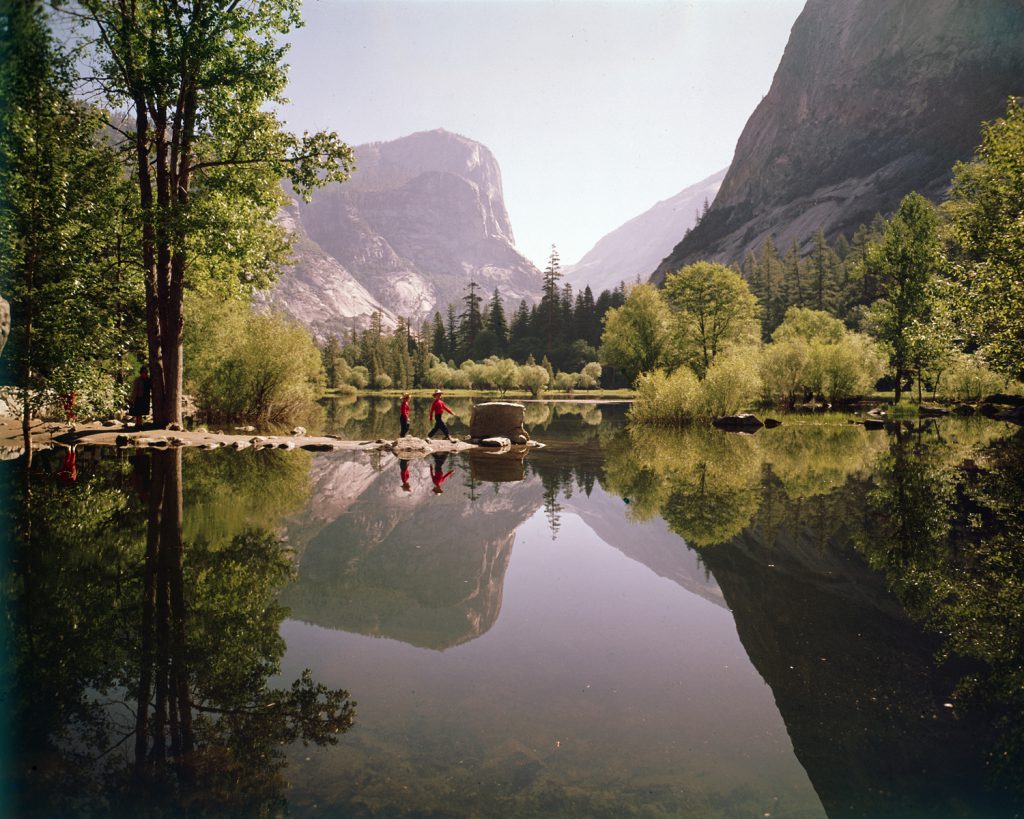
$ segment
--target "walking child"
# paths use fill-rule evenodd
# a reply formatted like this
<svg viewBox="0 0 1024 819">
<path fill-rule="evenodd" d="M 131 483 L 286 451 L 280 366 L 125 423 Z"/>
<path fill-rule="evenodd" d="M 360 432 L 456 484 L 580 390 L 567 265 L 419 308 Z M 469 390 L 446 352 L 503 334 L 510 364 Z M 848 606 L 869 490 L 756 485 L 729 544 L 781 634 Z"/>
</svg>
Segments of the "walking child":
<svg viewBox="0 0 1024 819">
<path fill-rule="evenodd" d="M 402 394 L 400 410 L 400 437 L 406 437 L 409 431 L 410 403 L 410 394 L 406 392 Z"/>
<path fill-rule="evenodd" d="M 451 441 L 453 440 L 447 427 L 443 420 L 443 414 L 446 412 L 454 416 L 455 414 L 442 400 L 443 392 L 439 389 L 434 391 L 433 395 L 434 399 L 430 409 L 430 418 L 434 421 L 434 425 L 426 437 L 431 438 L 435 433 L 439 431 L 443 433 L 446 440 Z"/>
<path fill-rule="evenodd" d="M 431 478 L 434 485 L 432 492 L 436 494 L 443 494 L 443 484 L 454 472 L 454 470 L 444 471 L 444 465 L 449 453 L 433 453 L 434 464 L 430 469 Z"/>
</svg>

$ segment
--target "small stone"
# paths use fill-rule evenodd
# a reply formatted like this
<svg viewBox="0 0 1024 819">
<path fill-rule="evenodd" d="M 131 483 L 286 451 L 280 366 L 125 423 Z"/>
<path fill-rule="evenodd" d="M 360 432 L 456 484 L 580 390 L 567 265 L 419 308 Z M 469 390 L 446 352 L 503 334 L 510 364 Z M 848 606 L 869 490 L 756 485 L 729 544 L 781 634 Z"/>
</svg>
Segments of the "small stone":
<svg viewBox="0 0 1024 819">
<path fill-rule="evenodd" d="M 301 426 L 297 426 L 292 429 L 291 434 L 296 437 L 305 436 L 306 434 L 306 429 Z"/>
<path fill-rule="evenodd" d="M 265 436 L 254 436 L 248 441 L 254 445 L 266 442 L 269 439 Z"/>
<path fill-rule="evenodd" d="M 183 428 L 181 424 L 176 422 L 172 422 L 165 427 L 168 431 L 183 431 Z"/>
<path fill-rule="evenodd" d="M 130 445 L 131 441 L 130 435 L 122 434 L 118 434 L 115 439 L 115 445 L 118 447 L 126 447 Z"/>
<path fill-rule="evenodd" d="M 249 425 L 246 426 L 242 426 L 233 428 L 237 431 L 244 432 L 254 432 L 256 427 Z"/>
<path fill-rule="evenodd" d="M 251 442 L 244 440 L 234 440 L 230 445 L 233 449 L 240 450 L 251 447 Z"/>
<path fill-rule="evenodd" d="M 284 441 L 276 445 L 278 449 L 288 450 L 296 448 L 295 442 L 288 441 Z"/>
</svg>

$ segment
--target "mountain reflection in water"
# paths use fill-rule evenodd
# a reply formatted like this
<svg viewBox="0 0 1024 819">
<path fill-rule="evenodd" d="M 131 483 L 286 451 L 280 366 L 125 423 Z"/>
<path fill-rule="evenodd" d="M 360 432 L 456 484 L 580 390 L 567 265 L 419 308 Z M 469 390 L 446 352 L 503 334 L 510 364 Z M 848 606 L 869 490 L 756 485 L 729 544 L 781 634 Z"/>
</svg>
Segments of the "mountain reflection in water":
<svg viewBox="0 0 1024 819">
<path fill-rule="evenodd" d="M 8 485 L 29 515 L 14 515 L 7 603 L 14 623 L 8 688 L 15 728 L 13 781 L 22 809 L 45 793 L 34 815 L 98 815 L 128 792 L 138 801 L 158 798 L 154 783 L 176 795 L 157 815 L 177 815 L 186 794 L 214 812 L 373 815 L 764 815 L 852 817 L 1013 816 L 1021 803 L 1024 611 L 1022 438 L 1006 425 L 950 419 L 885 434 L 842 423 L 817 426 L 797 418 L 749 437 L 710 430 L 629 430 L 620 406 L 529 403 L 527 426 L 547 447 L 520 457 L 486 453 L 404 462 L 382 453 L 187 453 L 181 475 L 180 555 L 170 562 L 168 595 L 147 598 L 147 550 L 153 551 L 152 504 L 139 494 L 156 481 L 130 462 L 78 456 L 77 483 L 58 482 L 59 460 L 37 459 L 25 484 L 19 464 L 5 464 Z M 168 718 L 147 723 L 148 790 L 138 788 L 137 722 L 110 716 L 144 689 L 139 671 L 189 684 L 176 709 L 153 688 L 153 707 Z M 325 409 L 331 431 L 362 439 L 393 435 L 393 402 L 361 399 Z M 196 751 L 189 754 L 166 729 L 186 710 L 192 706 Z M 268 723 L 255 718 L 270 703 L 295 717 Z M 154 724 L 171 761 L 158 775 Z M 298 707 L 313 702 L 335 708 L 325 721 Z M 185 617 L 175 617 L 175 583 L 183 596 Z M 319 749 L 300 746 L 300 725 Z M 128 746 L 102 756 L 124 734 Z M 355 724 L 348 689 L 360 702 Z"/>
</svg>

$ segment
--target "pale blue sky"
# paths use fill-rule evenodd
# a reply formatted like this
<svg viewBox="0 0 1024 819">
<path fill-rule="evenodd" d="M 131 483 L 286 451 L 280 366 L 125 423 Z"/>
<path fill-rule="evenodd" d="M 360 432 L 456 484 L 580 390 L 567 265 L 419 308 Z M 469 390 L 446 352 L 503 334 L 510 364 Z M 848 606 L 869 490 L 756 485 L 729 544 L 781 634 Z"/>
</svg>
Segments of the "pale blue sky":
<svg viewBox="0 0 1024 819">
<path fill-rule="evenodd" d="M 519 249 L 542 268 L 552 242 L 558 246 L 563 263 L 575 263 L 601 236 L 660 201 L 728 165 L 744 123 L 768 89 L 803 0 L 669 0 L 662 2 L 559 0 L 366 1 L 304 0 L 305 27 L 292 36 L 289 106 L 281 113 L 293 129 L 333 128 L 350 144 L 391 139 L 440 126 L 485 144 L 501 166 L 505 197 Z"/>
</svg>

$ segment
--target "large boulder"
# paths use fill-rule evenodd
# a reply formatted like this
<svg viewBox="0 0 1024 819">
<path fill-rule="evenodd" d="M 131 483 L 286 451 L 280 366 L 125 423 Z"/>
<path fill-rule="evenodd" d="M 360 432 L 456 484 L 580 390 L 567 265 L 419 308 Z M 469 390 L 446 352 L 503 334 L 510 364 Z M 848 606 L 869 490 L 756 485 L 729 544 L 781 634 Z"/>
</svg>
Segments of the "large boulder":
<svg viewBox="0 0 1024 819">
<path fill-rule="evenodd" d="M 471 418 L 469 436 L 471 440 L 499 437 L 506 438 L 515 443 L 524 442 L 530 438 L 524 426 L 525 414 L 525 405 L 509 402 L 486 402 L 474 405 Z"/>
</svg>

